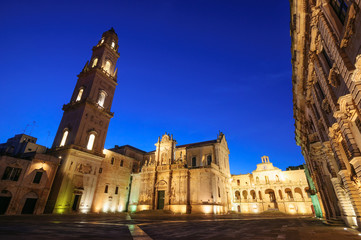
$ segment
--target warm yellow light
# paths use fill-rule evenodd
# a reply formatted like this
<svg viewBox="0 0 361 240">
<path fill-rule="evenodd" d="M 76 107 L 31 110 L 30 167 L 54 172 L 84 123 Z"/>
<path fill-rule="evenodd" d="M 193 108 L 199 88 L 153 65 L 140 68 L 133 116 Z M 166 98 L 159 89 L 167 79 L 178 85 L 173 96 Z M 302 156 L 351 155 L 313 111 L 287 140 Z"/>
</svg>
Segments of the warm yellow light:
<svg viewBox="0 0 361 240">
<path fill-rule="evenodd" d="M 76 101 L 80 101 L 83 93 L 83 88 L 81 88 L 78 93 Z"/>
<path fill-rule="evenodd" d="M 98 59 L 99 58 L 95 58 L 93 61 L 92 68 L 93 68 L 97 65 Z"/>
<path fill-rule="evenodd" d="M 203 212 L 207 214 L 212 212 L 212 207 L 208 205 L 204 205 L 206 206 L 203 206 Z"/>
<path fill-rule="evenodd" d="M 92 150 L 93 148 L 95 138 L 95 134 L 91 133 L 93 134 L 90 134 L 88 142 L 87 147 L 88 150 Z"/>
<path fill-rule="evenodd" d="M 68 135 L 68 130 L 66 130 L 63 134 L 62 141 L 61 139 L 60 147 L 64 146 Z"/>
</svg>

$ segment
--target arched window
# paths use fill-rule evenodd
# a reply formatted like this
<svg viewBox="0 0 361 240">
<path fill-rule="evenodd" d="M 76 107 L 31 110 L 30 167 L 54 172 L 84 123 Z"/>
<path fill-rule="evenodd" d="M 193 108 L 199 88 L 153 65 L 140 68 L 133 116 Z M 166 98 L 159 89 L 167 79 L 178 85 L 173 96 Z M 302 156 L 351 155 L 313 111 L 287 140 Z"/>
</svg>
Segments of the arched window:
<svg viewBox="0 0 361 240">
<path fill-rule="evenodd" d="M 107 95 L 105 91 L 101 90 L 103 91 L 100 91 L 98 99 L 98 104 L 100 107 L 104 107 L 104 104 L 106 96 Z"/>
<path fill-rule="evenodd" d="M 64 146 L 66 142 L 68 134 L 69 131 L 67 130 L 66 129 L 63 133 L 63 138 L 62 136 L 61 142 L 59 146 L 60 147 Z"/>
<path fill-rule="evenodd" d="M 111 63 L 108 59 L 105 63 L 104 68 L 105 71 L 109 73 L 110 73 Z"/>
<path fill-rule="evenodd" d="M 240 200 L 240 193 L 241 192 L 237 191 L 235 193 L 235 198 L 236 200 Z"/>
<path fill-rule="evenodd" d="M 92 132 L 89 136 L 87 147 L 88 150 L 92 150 L 93 148 L 94 143 L 95 139 L 95 134 L 93 133 Z"/>
<path fill-rule="evenodd" d="M 92 68 L 93 68 L 97 65 L 98 61 L 98 58 L 95 58 L 93 61 Z"/>
<path fill-rule="evenodd" d="M 276 182 L 279 182 L 279 177 L 280 176 L 276 175 Z"/>
<path fill-rule="evenodd" d="M 115 43 L 114 40 L 111 44 L 111 47 L 114 48 L 115 47 Z"/>
<path fill-rule="evenodd" d="M 82 97 L 83 92 L 83 88 L 80 88 L 76 99 L 76 102 L 80 101 Z"/>
<path fill-rule="evenodd" d="M 240 180 L 237 180 L 237 185 L 240 186 Z"/>
<path fill-rule="evenodd" d="M 259 177 L 256 177 L 256 183 L 259 183 Z"/>
</svg>

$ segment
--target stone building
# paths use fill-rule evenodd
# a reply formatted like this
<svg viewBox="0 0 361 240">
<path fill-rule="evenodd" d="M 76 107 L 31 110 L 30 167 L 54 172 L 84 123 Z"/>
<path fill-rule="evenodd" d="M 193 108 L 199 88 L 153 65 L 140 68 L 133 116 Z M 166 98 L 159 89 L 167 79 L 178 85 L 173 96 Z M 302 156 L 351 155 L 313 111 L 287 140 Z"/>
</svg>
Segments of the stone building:
<svg viewBox="0 0 361 240">
<path fill-rule="evenodd" d="M 103 151 L 109 123 L 113 115 L 111 108 L 113 97 L 117 83 L 117 71 L 115 67 L 119 55 L 118 50 L 118 38 L 113 28 L 103 34 L 97 45 L 93 47 L 93 53 L 90 60 L 86 64 L 80 74 L 69 103 L 63 106 L 63 114 L 50 154 L 57 157 L 61 158 L 62 161 L 55 180 L 47 206 L 47 212 L 64 213 L 68 213 L 74 211 L 87 212 L 91 211 L 101 169 L 102 162 L 107 160 Z"/>
<path fill-rule="evenodd" d="M 140 173 L 133 173 L 130 200 L 130 210 L 134 211 L 163 209 L 178 213 L 227 213 L 231 202 L 229 158 L 229 152 L 226 140 L 224 134 L 221 132 L 215 140 L 177 146 L 177 142 L 174 140 L 172 135 L 164 134 L 155 145 L 157 150 L 144 154 L 144 161 Z"/>
<path fill-rule="evenodd" d="M 361 200 L 360 196 L 361 162 L 361 119 L 360 115 L 361 105 L 361 18 L 360 10 L 361 1 L 357 0 L 290 0 L 291 10 L 291 44 L 293 72 L 292 78 L 296 142 L 301 148 L 311 175 L 315 183 L 317 192 L 321 198 L 324 210 L 324 214 L 327 219 L 342 219 L 350 226 L 361 226 Z"/>
<path fill-rule="evenodd" d="M 113 116 L 111 107 L 117 82 L 117 71 L 115 67 L 118 57 L 118 38 L 113 28 L 103 34 L 101 39 L 93 49 L 93 54 L 80 73 L 69 103 L 63 106 L 63 114 L 51 150 L 36 144 L 36 138 L 25 135 L 17 135 L 4 144 L 0 144 L 0 173 L 4 177 L 0 182 L 0 210 L 8 214 L 27 213 L 71 213 L 138 211 L 163 209 L 178 213 L 226 213 L 231 209 L 234 192 L 231 186 L 228 145 L 224 134 L 220 132 L 216 139 L 208 141 L 182 145 L 178 145 L 172 135 L 164 134 L 155 145 L 155 151 L 147 152 L 128 145 L 104 150 L 104 145 L 110 120 Z M 267 188 L 263 194 L 273 195 L 272 201 L 261 201 L 259 209 L 273 208 L 284 209 L 287 213 L 291 207 L 280 202 Z M 268 172 L 278 172 L 281 181 L 286 174 L 273 167 L 271 163 L 263 163 Z M 310 207 L 305 205 L 295 205 L 296 212 L 309 211 Z M 301 198 L 307 198 L 304 190 L 307 186 L 297 183 L 300 188 Z M 299 190 L 288 183 L 292 195 L 297 195 Z M 262 179 L 265 172 L 258 169 L 253 173 Z M 292 171 L 297 179 L 305 179 L 300 172 Z M 269 180 L 274 181 L 273 176 L 269 175 Z M 15 188 L 23 189 L 19 192 L 15 192 Z M 254 194 L 249 188 L 248 194 Z M 251 178 L 245 182 L 252 183 Z M 244 178 L 240 175 L 239 180 Z M 258 191 L 264 190 L 259 187 Z"/>
<path fill-rule="evenodd" d="M 37 139 L 33 137 L 23 134 L 19 134 L 14 137 L 9 139 L 7 143 L 1 144 L 0 167 L 0 214 L 42 214 L 44 210 L 55 175 L 60 161 L 58 158 L 45 154 L 46 147 L 36 144 Z"/>
<path fill-rule="evenodd" d="M 246 213 L 259 213 L 270 210 L 278 210 L 285 213 L 292 214 L 314 214 L 314 208 L 309 193 L 309 187 L 304 170 L 304 169 L 282 171 L 281 169 L 274 167 L 267 156 L 262 156 L 262 163 L 257 164 L 257 169 L 250 174 L 232 175 L 232 210 L 237 212 Z"/>
</svg>

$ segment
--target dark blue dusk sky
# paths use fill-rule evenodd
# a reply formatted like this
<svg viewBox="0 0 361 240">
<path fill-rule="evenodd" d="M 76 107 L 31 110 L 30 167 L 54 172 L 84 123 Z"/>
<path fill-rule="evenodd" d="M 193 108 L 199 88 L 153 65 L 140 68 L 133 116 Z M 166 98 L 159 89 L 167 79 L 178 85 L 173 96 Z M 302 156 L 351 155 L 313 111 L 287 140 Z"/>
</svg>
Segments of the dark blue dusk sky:
<svg viewBox="0 0 361 240">
<path fill-rule="evenodd" d="M 165 132 L 171 132 L 179 144 L 215 139 L 219 130 L 225 133 L 230 151 L 231 174 L 247 173 L 253 171 L 263 155 L 268 155 L 275 166 L 285 169 L 288 165 L 298 165 L 304 162 L 299 147 L 295 145 L 292 106 L 292 92 L 289 23 L 289 1 L 244 1 L 176 0 L 143 1 L 31 1 L 4 1 L 0 9 L 0 45 L 1 95 L 0 142 L 4 142 L 9 138 L 24 131 L 26 125 L 36 121 L 35 127 L 28 127 L 26 133 L 38 137 L 38 143 L 50 147 L 62 115 L 62 105 L 69 102 L 79 73 L 91 55 L 91 48 L 96 45 L 104 31 L 114 27 L 119 37 L 118 83 L 112 108 L 115 115 L 110 124 L 105 148 L 128 144 L 147 151 L 154 150 L 157 138 Z"/>
</svg>

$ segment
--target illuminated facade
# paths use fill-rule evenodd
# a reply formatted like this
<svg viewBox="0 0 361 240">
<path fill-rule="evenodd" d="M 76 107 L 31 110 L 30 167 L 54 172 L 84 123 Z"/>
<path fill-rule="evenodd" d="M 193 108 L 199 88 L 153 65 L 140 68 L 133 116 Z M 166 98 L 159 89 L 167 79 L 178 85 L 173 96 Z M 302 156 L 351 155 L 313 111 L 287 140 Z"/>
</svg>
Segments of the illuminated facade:
<svg viewBox="0 0 361 240">
<path fill-rule="evenodd" d="M 103 34 L 97 45 L 93 47 L 93 54 L 79 75 L 75 88 L 69 103 L 63 106 L 64 112 L 51 149 L 38 146 L 37 150 L 31 140 L 8 149 L 7 145 L 1 144 L 0 151 L 5 148 L 14 154 L 21 150 L 39 151 L 44 154 L 37 153 L 32 161 L 24 181 L 6 184 L 6 187 L 1 189 L 0 202 L 0 210 L 14 193 L 12 187 L 30 186 L 35 190 L 29 195 L 15 197 L 18 205 L 10 203 L 8 214 L 17 214 L 27 198 L 35 199 L 36 193 L 39 199 L 33 212 L 42 213 L 47 198 L 45 213 L 71 213 L 139 211 L 148 210 L 167 210 L 177 213 L 226 213 L 232 209 L 241 212 L 260 212 L 272 209 L 294 214 L 299 213 L 311 213 L 311 201 L 306 195 L 307 182 L 303 170 L 289 171 L 285 172 L 273 167 L 266 157 L 253 174 L 234 176 L 231 183 L 228 145 L 224 134 L 220 132 L 215 140 L 182 145 L 178 145 L 172 135 L 165 134 L 155 143 L 156 151 L 146 152 L 128 145 L 104 150 L 104 145 L 110 120 L 113 116 L 111 109 L 115 88 L 117 84 L 117 72 L 115 68 L 118 57 L 118 38 L 113 28 Z M 24 164 L 23 160 L 15 160 L 5 156 L 0 159 L 0 170 L 6 178 L 12 178 L 14 166 Z M 47 173 L 41 185 L 31 185 L 29 178 L 37 178 L 39 170 Z M 9 171 L 6 164 L 14 164 Z M 42 196 L 37 193 L 43 188 Z M 3 181 L 1 186 L 5 186 Z"/>
<path fill-rule="evenodd" d="M 267 156 L 262 156 L 262 163 L 257 164 L 257 169 L 250 174 L 232 175 L 232 210 L 241 213 L 259 213 L 271 210 L 275 210 L 290 214 L 313 214 L 314 211 L 311 199 L 309 193 L 309 188 L 304 169 L 283 171 L 272 164 Z"/>
<path fill-rule="evenodd" d="M 57 158 L 45 154 L 46 147 L 36 144 L 37 139 L 33 137 L 24 134 L 20 134 L 10 139 L 5 143 L 0 145 L 0 205 L 0 214 L 12 215 L 13 214 L 42 214 L 44 210 L 51 188 L 60 160 Z"/>
<path fill-rule="evenodd" d="M 141 169 L 140 173 L 132 174 L 133 179 L 129 204 L 130 211 L 154 210 L 159 209 L 169 210 L 176 213 L 227 213 L 231 202 L 230 193 L 230 184 L 229 152 L 226 140 L 224 134 L 220 133 L 217 139 L 209 141 L 183 145 L 178 146 L 172 135 L 164 134 L 155 145 L 157 150 L 144 154 L 144 163 Z"/>
<path fill-rule="evenodd" d="M 291 49 L 292 53 L 294 110 L 296 141 L 300 145 L 311 176 L 314 181 L 317 193 L 321 197 L 325 218 L 330 219 L 344 220 L 349 226 L 361 226 L 361 180 L 361 113 L 361 26 L 360 1 L 346 0 L 295 0 L 290 2 L 291 8 L 291 36 L 292 42 Z"/>
<path fill-rule="evenodd" d="M 74 211 L 87 212 L 91 211 L 101 169 L 102 162 L 106 159 L 103 150 L 108 128 L 109 122 L 113 115 L 111 108 L 114 93 L 117 82 L 117 71 L 115 67 L 119 55 L 118 50 L 118 38 L 113 28 L 103 34 L 101 39 L 96 46 L 93 47 L 93 53 L 91 58 L 78 76 L 78 80 L 71 98 L 70 103 L 63 106 L 64 113 L 57 132 L 50 154 L 61 159 L 61 165 L 56 176 L 47 206 L 47 212 L 62 213 L 68 213 Z"/>
</svg>

